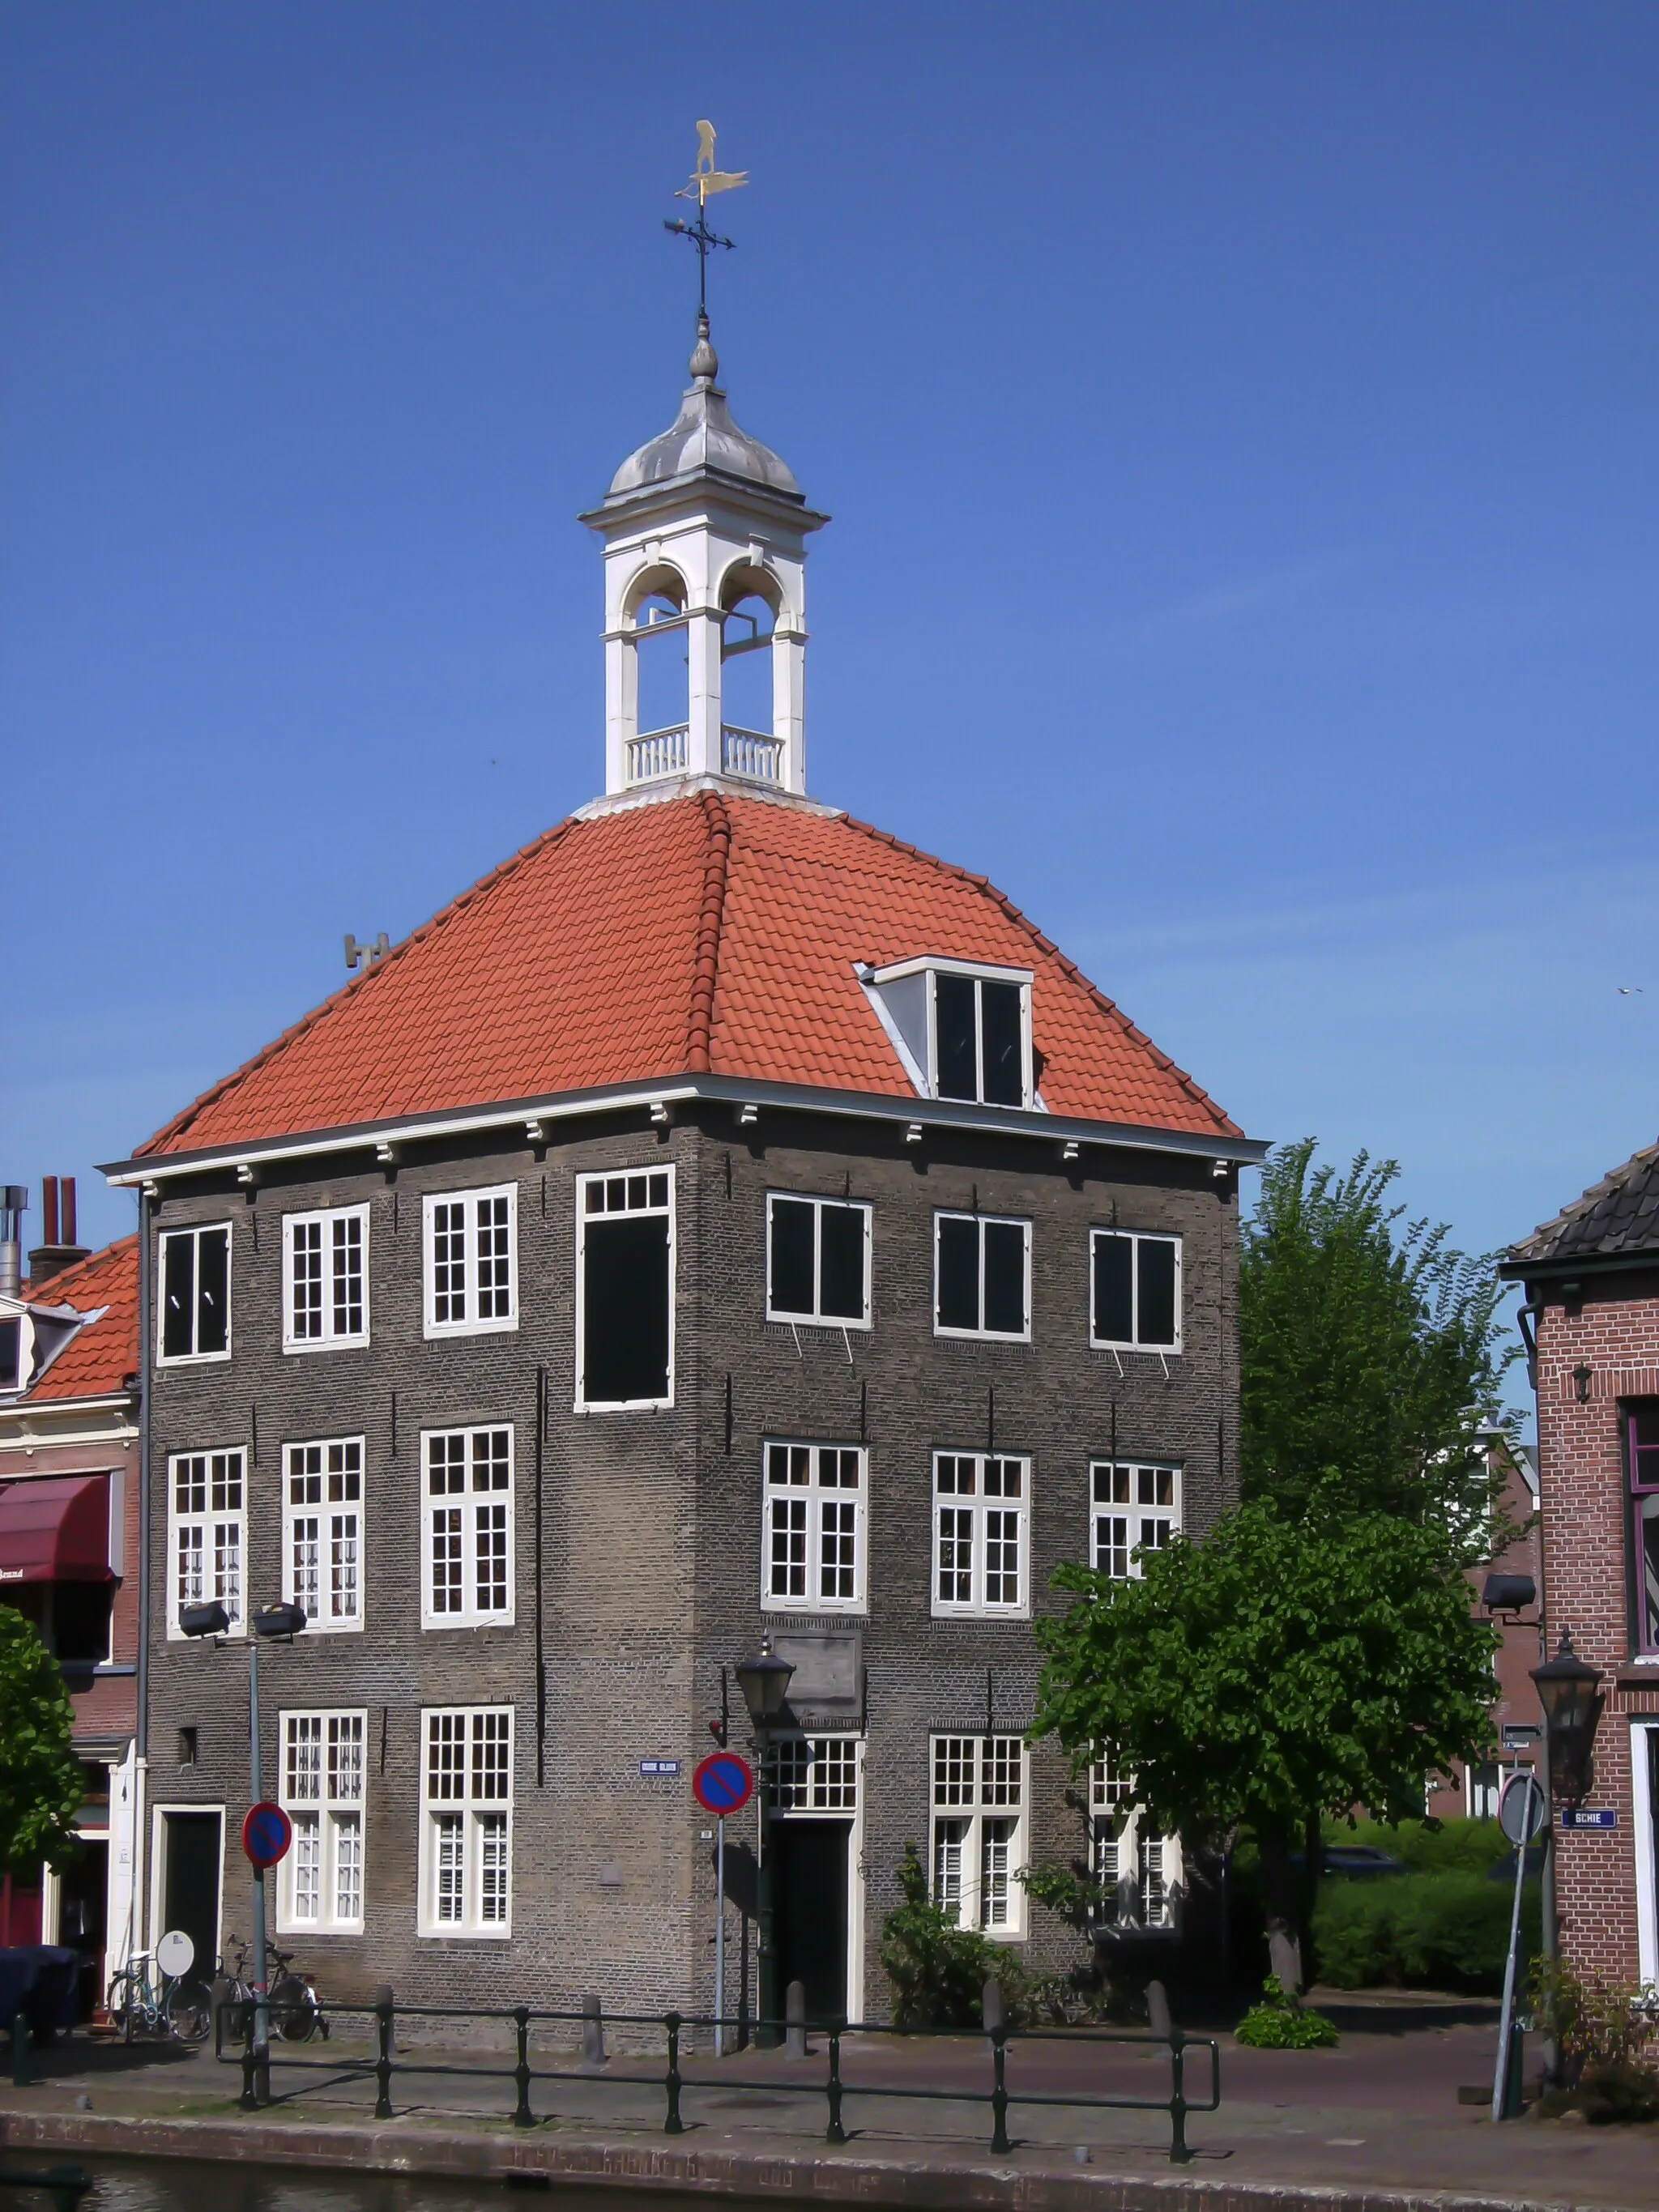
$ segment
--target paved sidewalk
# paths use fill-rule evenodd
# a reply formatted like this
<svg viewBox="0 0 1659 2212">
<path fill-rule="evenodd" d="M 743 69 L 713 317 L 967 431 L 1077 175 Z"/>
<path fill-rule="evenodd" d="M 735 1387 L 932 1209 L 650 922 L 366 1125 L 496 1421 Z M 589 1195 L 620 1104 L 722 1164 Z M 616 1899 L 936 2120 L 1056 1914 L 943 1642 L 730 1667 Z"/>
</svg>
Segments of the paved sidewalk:
<svg viewBox="0 0 1659 2212">
<path fill-rule="evenodd" d="M 253 2119 L 234 2112 L 240 2074 L 204 2053 L 67 2044 L 33 2054 L 38 2085 L 0 2091 L 0 2141 L 79 2140 L 93 2148 L 167 2148 L 177 2155 L 198 2136 L 244 2146 L 242 2154 L 369 2165 L 392 2162 L 428 2171 L 497 2172 L 507 2161 L 671 2187 L 717 2186 L 726 2193 L 848 2195 L 873 2204 L 935 2201 L 927 2186 L 957 2176 L 958 2203 L 1122 2202 L 1121 2184 L 1201 2193 L 1312 2192 L 1354 2203 L 1385 2193 L 1659 2212 L 1659 2130 L 1599 2130 L 1530 2120 L 1494 2129 L 1482 2110 L 1458 2105 L 1457 2087 L 1491 2082 L 1496 2032 L 1459 2014 L 1342 2005 L 1343 2042 L 1334 2051 L 1269 2054 L 1221 2043 L 1222 2109 L 1188 2120 L 1194 2164 L 1170 2167 L 1168 2114 L 1020 2103 L 1020 2092 L 1166 2097 L 1170 2061 L 1161 2049 L 1067 2041 L 1015 2046 L 1009 2057 L 1011 2155 L 991 2159 L 990 2064 L 979 2039 L 912 2044 L 877 2036 L 850 2039 L 844 2050 L 846 2147 L 826 2148 L 822 2039 L 805 2063 L 760 2052 L 686 2062 L 683 2136 L 664 2136 L 660 2058 L 616 2056 L 604 2069 L 532 2084 L 532 2130 L 514 2130 L 510 2029 L 496 2049 L 404 2050 L 393 2082 L 394 2121 L 374 2124 L 371 2048 L 361 2040 L 279 2048 L 272 2067 L 274 2105 Z M 1199 2048 L 1188 2057 L 1188 2094 L 1207 2096 L 1208 2054 Z M 576 2068 L 576 2055 L 532 2046 L 532 2066 Z M 650 2084 L 617 2078 L 651 2072 Z"/>
</svg>

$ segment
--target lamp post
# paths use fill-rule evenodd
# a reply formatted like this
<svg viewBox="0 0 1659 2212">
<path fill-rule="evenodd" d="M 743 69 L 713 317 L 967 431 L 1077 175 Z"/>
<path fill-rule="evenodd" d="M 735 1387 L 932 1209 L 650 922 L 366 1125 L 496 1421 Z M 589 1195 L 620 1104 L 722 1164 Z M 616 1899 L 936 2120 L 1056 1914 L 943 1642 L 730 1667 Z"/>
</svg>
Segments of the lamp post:
<svg viewBox="0 0 1659 2212">
<path fill-rule="evenodd" d="M 1543 1721 L 1542 1752 L 1543 1779 L 1547 1802 L 1575 1808 L 1589 1792 L 1593 1778 L 1592 1747 L 1605 1699 L 1599 1689 L 1600 1674 L 1574 1653 L 1568 1632 L 1564 1628 L 1556 1656 L 1529 1672 L 1538 1693 Z M 1541 1940 L 1544 1958 L 1553 1962 L 1560 1955 L 1556 1897 L 1556 1822 L 1552 1813 L 1546 1828 L 1541 1899 Z M 1545 2074 L 1552 2083 L 1559 2078 L 1559 2055 L 1552 2020 L 1545 2047 Z"/>
<path fill-rule="evenodd" d="M 307 1615 L 301 1607 L 283 1601 L 260 1608 L 252 1615 L 249 1644 L 249 1750 L 251 1806 L 263 1802 L 258 1709 L 258 1653 L 261 1638 L 291 1638 L 306 1626 Z M 256 2064 L 255 2093 L 262 2102 L 269 2102 L 269 1992 L 264 1869 L 253 1869 L 253 2049 Z M 232 1626 L 228 1610 L 221 1601 L 180 1607 L 179 1625 L 186 1637 L 223 1637 Z"/>
<path fill-rule="evenodd" d="M 759 1858 L 757 1904 L 759 1997 L 757 2046 L 775 2048 L 781 2039 L 775 1942 L 771 1853 L 769 1846 L 771 1779 L 767 1759 L 771 1726 L 781 1710 L 794 1667 L 775 1655 L 769 1637 L 766 1637 L 758 1656 L 733 1669 L 750 1719 L 757 1756 Z"/>
</svg>

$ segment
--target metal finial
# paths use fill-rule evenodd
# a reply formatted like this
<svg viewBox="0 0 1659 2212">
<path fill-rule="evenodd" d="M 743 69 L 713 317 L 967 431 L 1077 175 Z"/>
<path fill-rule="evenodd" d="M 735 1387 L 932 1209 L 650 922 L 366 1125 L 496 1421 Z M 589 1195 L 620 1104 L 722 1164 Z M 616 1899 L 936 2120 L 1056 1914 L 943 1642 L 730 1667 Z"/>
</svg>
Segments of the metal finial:
<svg viewBox="0 0 1659 2212">
<path fill-rule="evenodd" d="M 712 385 L 719 372 L 718 357 L 710 342 L 708 317 L 705 310 L 700 309 L 697 317 L 697 337 L 689 364 L 690 374 L 699 385 Z"/>
<path fill-rule="evenodd" d="M 678 219 L 665 220 L 664 228 L 690 240 L 699 255 L 700 309 L 706 309 L 707 262 L 711 251 L 732 248 L 735 242 L 712 231 L 707 222 L 706 206 L 709 196 L 745 185 L 748 173 L 722 172 L 714 169 L 714 127 L 705 120 L 696 124 L 699 144 L 698 160 L 690 179 L 675 196 L 696 200 L 698 214 L 695 225 Z M 706 318 L 699 349 L 707 344 Z M 693 375 L 702 374 L 694 366 Z"/>
</svg>

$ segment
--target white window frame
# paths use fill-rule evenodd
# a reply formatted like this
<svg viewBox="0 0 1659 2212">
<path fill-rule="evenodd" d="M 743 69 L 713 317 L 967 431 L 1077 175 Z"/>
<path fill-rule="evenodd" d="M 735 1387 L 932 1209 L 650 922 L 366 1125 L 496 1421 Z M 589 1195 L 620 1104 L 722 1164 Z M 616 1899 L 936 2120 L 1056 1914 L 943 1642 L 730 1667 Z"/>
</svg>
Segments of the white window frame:
<svg viewBox="0 0 1659 2212">
<path fill-rule="evenodd" d="M 1097 1759 L 1090 1769 L 1091 1873 L 1097 1890 L 1115 1892 L 1115 1905 L 1100 1907 L 1097 1924 L 1102 1928 L 1133 1932 L 1178 1933 L 1184 1869 L 1179 1838 L 1153 1832 L 1134 1796 L 1133 1783 L 1119 1776 L 1109 1760 Z"/>
<path fill-rule="evenodd" d="M 279 1802 L 290 1816 L 294 1839 L 281 1865 L 277 1890 L 277 1931 L 286 1934 L 361 1934 L 364 1924 L 368 1737 L 366 1709 L 283 1709 L 279 1715 Z M 355 1851 L 356 1907 L 356 1915 L 340 1911 L 341 1882 Z M 306 1875 L 315 1868 L 319 1911 L 301 1914 Z"/>
<path fill-rule="evenodd" d="M 1632 1844 L 1636 1856 L 1636 1911 L 1639 1982 L 1659 1996 L 1659 1805 L 1654 1802 L 1650 1749 L 1659 1733 L 1659 1716 L 1631 1716 L 1629 1749 L 1631 1756 Z"/>
<path fill-rule="evenodd" d="M 234 1224 L 228 1219 L 158 1230 L 156 1248 L 155 1355 L 156 1366 L 171 1368 L 228 1361 L 234 1347 Z M 165 1352 L 167 1251 L 170 1243 L 176 1239 L 191 1238 L 198 1248 L 192 1266 L 192 1284 L 200 1286 L 199 1241 L 204 1235 L 221 1232 L 226 1238 L 226 1343 L 222 1350 L 169 1354 Z M 198 1316 L 193 1315 L 191 1334 L 194 1340 Z"/>
<path fill-rule="evenodd" d="M 933 1316 L 933 1331 L 936 1336 L 993 1343 L 1010 1344 L 1032 1341 L 1032 1221 L 1029 1218 L 1000 1216 L 957 1208 L 939 1208 L 934 1212 Z M 979 1226 L 978 1308 L 982 1321 L 985 1311 L 986 1225 L 1018 1226 L 1023 1232 L 1023 1297 L 1024 1327 L 1018 1333 L 979 1328 L 971 1329 L 945 1324 L 940 1319 L 940 1224 L 951 1219 L 971 1221 Z"/>
<path fill-rule="evenodd" d="M 319 1612 L 313 1616 L 307 1608 L 307 1636 L 362 1632 L 366 1618 L 366 1438 L 362 1435 L 290 1441 L 283 1446 L 282 1465 L 283 1593 L 287 1602 L 301 1604 L 300 1577 L 295 1554 L 297 1521 L 315 1517 L 319 1553 L 316 1568 Z M 334 1557 L 335 1547 L 356 1544 L 356 1612 L 336 1611 L 335 1568 L 352 1562 Z M 296 1480 L 319 1484 L 319 1495 L 316 1499 L 295 1500 L 292 1492 Z M 296 1464 L 300 1455 L 319 1453 L 321 1463 L 314 1469 Z M 356 1517 L 355 1537 L 329 1524 Z M 327 1494 L 336 1478 L 342 1487 L 338 1498 Z M 341 1465 L 331 1467 L 330 1457 L 338 1453 Z M 355 1474 L 356 1496 L 346 1486 Z"/>
<path fill-rule="evenodd" d="M 957 1926 L 982 1932 L 997 1942 L 1023 1942 L 1027 1933 L 1024 1886 L 1017 1877 L 1029 1862 L 1030 1759 L 1023 1737 L 1006 1734 L 934 1732 L 928 1740 L 929 1893 L 939 1905 L 957 1904 Z M 955 1845 L 955 1876 L 950 1875 L 945 1855 L 947 1845 Z M 1012 1786 L 1018 1792 L 1016 1802 L 1003 1794 Z M 1000 1852 L 1000 1865 L 993 1870 L 991 1852 Z M 986 1893 L 994 1873 L 995 1887 L 991 1896 Z M 1008 1829 L 1005 1836 L 994 1833 L 994 1826 Z M 947 1838 L 946 1828 L 961 1831 Z"/>
<path fill-rule="evenodd" d="M 283 1348 L 285 1353 L 302 1353 L 335 1347 L 368 1345 L 370 1340 L 369 1281 L 370 1206 L 366 1203 L 347 1207 L 319 1209 L 285 1214 L 283 1220 Z M 296 1248 L 301 1230 L 319 1231 L 321 1304 L 318 1332 L 301 1335 L 296 1328 Z M 357 1228 L 356 1255 L 361 1325 L 357 1329 L 337 1328 L 335 1287 L 342 1235 L 349 1249 L 350 1224 Z"/>
<path fill-rule="evenodd" d="M 1183 1282 L 1184 1237 L 1178 1232 L 1126 1230 L 1096 1226 L 1090 1233 L 1088 1291 L 1091 1344 L 1095 1348 L 1115 1352 L 1135 1351 L 1167 1358 L 1179 1356 L 1184 1350 L 1184 1288 Z M 1106 1239 L 1129 1242 L 1133 1247 L 1132 1301 L 1134 1323 L 1133 1334 L 1126 1339 L 1114 1339 L 1098 1334 L 1096 1309 L 1096 1246 Z M 1174 1246 L 1174 1340 L 1167 1344 L 1145 1342 L 1140 1334 L 1140 1290 L 1139 1246 L 1147 1242 Z"/>
<path fill-rule="evenodd" d="M 1140 1579 L 1144 1571 L 1139 1551 L 1164 1549 L 1183 1532 L 1184 1472 L 1182 1463 L 1121 1458 L 1092 1458 L 1089 1469 L 1090 1522 L 1088 1534 L 1089 1565 L 1117 1579 Z M 1109 1535 L 1102 1528 L 1104 1522 L 1123 1522 L 1123 1540 L 1119 1543 L 1115 1526 Z M 1161 1500 L 1156 1493 L 1167 1478 L 1170 1498 Z M 1110 1496 L 1100 1495 L 1109 1477 Z M 1124 1563 L 1121 1571 L 1115 1560 L 1121 1556 Z"/>
<path fill-rule="evenodd" d="M 1030 1615 L 1030 1553 L 1032 1462 L 1028 1455 L 937 1451 L 933 1457 L 932 1612 L 937 1616 L 1023 1619 Z M 1017 1594 L 1012 1600 L 987 1596 L 988 1545 L 1008 1540 L 1001 1516 L 1014 1517 Z M 966 1599 L 945 1593 L 946 1577 L 957 1587 L 965 1571 L 970 1590 Z M 1011 1494 L 987 1488 L 988 1482 L 1004 1485 L 1014 1470 L 1018 1488 Z M 958 1552 L 946 1564 L 945 1547 L 965 1542 L 968 1547 L 966 1568 Z M 1000 1523 L 994 1537 L 988 1525 L 997 1516 Z M 965 1468 L 971 1487 L 959 1490 Z M 956 1516 L 965 1518 L 969 1525 L 964 1535 Z"/>
<path fill-rule="evenodd" d="M 499 1941 L 512 1935 L 514 1800 L 516 1737 L 514 1707 L 510 1705 L 423 1707 L 422 1714 L 418 1933 L 422 1938 Z M 464 1729 L 458 1792 L 434 1789 L 434 1738 L 443 1723 Z M 492 1762 L 491 1772 L 504 1772 L 505 1793 L 478 1794 L 476 1755 L 481 1743 L 500 1743 L 499 1734 L 485 1739 L 480 1731 L 485 1723 L 505 1728 L 505 1769 Z M 461 1911 L 453 1917 L 440 1917 L 440 1883 L 453 1872 Z M 485 1917 L 487 1882 L 493 1871 L 505 1873 L 499 1917 Z M 458 1821 L 456 1854 L 450 1857 L 444 1826 Z"/>
<path fill-rule="evenodd" d="M 677 1376 L 677 1187 L 675 1165 L 672 1162 L 580 1174 L 575 1178 L 576 1230 L 574 1317 L 575 1411 L 579 1412 L 672 1409 L 675 1402 Z M 667 1334 L 666 1391 L 663 1396 L 650 1399 L 600 1400 L 586 1396 L 585 1362 L 586 1231 L 588 1223 L 587 1191 L 591 1186 L 643 1178 L 648 1179 L 667 1175 L 666 1202 L 607 1209 L 592 1216 L 596 1221 L 635 1215 L 651 1218 L 665 1215 L 667 1224 Z"/>
<path fill-rule="evenodd" d="M 770 1322 L 868 1332 L 872 1328 L 872 1235 L 873 1206 L 870 1201 L 837 1198 L 800 1191 L 776 1190 L 767 1193 L 765 1278 L 766 1318 Z M 797 1311 L 775 1306 L 772 1304 L 774 1206 L 780 1202 L 809 1205 L 815 1210 L 813 1272 L 815 1297 L 821 1295 L 823 1217 L 824 1208 L 861 1211 L 863 1217 L 862 1318 L 854 1318 L 815 1311 Z"/>
<path fill-rule="evenodd" d="M 768 1811 L 771 1819 L 856 1817 L 860 1809 L 862 1739 L 851 1732 L 813 1735 L 779 1732 L 769 1736 L 763 1764 L 763 1782 L 769 1794 Z"/>
<path fill-rule="evenodd" d="M 977 962 L 923 956 L 860 972 L 867 994 L 909 1077 L 921 1096 L 939 1099 L 937 982 L 940 974 L 1012 986 L 1019 988 L 1022 1051 L 1022 1097 L 1018 1108 L 1007 1103 L 984 1100 L 983 1016 L 976 1008 L 976 1036 L 978 1045 L 978 1099 L 947 1102 L 966 1105 L 991 1103 L 993 1111 L 1042 1109 L 1035 1079 L 1032 1014 L 1033 970 Z M 924 1035 L 916 1033 L 912 1010 L 900 1011 L 900 994 L 888 989 L 917 975 L 925 979 Z"/>
<path fill-rule="evenodd" d="M 866 1612 L 869 1461 L 866 1446 L 770 1437 L 763 1442 L 761 1601 L 763 1612 L 808 1615 L 860 1615 Z M 803 1505 L 805 1595 L 773 1594 L 775 1508 L 784 1504 Z M 854 1595 L 826 1597 L 821 1595 L 828 1511 L 831 1506 L 844 1510 L 851 1504 Z M 823 1482 L 824 1454 L 836 1455 L 836 1474 L 844 1475 L 847 1457 L 856 1461 L 857 1486 Z M 787 1456 L 790 1481 L 774 1483 L 775 1455 Z M 804 1457 L 808 1479 L 803 1482 L 795 1480 L 796 1468 Z M 835 1532 L 837 1539 L 845 1534 L 844 1526 Z"/>
<path fill-rule="evenodd" d="M 229 1446 L 170 1455 L 167 1462 L 167 1634 L 169 1641 L 185 1641 L 179 1613 L 183 1603 L 222 1601 L 230 1615 L 230 1636 L 246 1635 L 247 1492 L 248 1453 L 243 1446 Z M 201 1581 L 199 1595 L 185 1596 L 180 1593 L 181 1547 L 187 1530 L 200 1531 L 200 1542 L 195 1548 Z M 199 1511 L 192 1504 L 179 1510 L 180 1472 L 200 1462 L 203 1503 Z M 216 1486 L 228 1492 L 234 1480 L 239 1504 L 214 1507 Z M 227 1534 L 234 1538 L 234 1566 L 230 1565 L 231 1549 L 222 1540 Z"/>
<path fill-rule="evenodd" d="M 429 1339 L 447 1339 L 514 1331 L 519 1328 L 517 1243 L 518 1184 L 514 1182 L 424 1194 L 422 1201 L 422 1302 L 423 1334 Z M 483 1204 L 502 1200 L 507 1203 L 507 1311 L 479 1317 L 477 1313 L 479 1258 L 477 1209 Z M 460 1319 L 438 1318 L 437 1258 L 435 1246 L 439 1207 L 465 1207 L 465 1316 Z"/>
<path fill-rule="evenodd" d="M 422 1625 L 427 1630 L 514 1626 L 515 1615 L 515 1438 L 512 1422 L 474 1423 L 463 1428 L 424 1430 L 421 1432 Z M 491 1514 L 501 1510 L 505 1529 L 506 1596 L 504 1606 L 484 1608 L 478 1605 L 479 1514 L 487 1503 Z M 461 1602 L 456 1609 L 441 1609 L 437 1601 L 438 1546 L 441 1540 L 458 1542 L 457 1563 L 461 1573 Z M 435 1446 L 442 1445 L 447 1457 L 458 1443 L 465 1486 L 435 1496 L 430 1487 Z M 476 1480 L 481 1466 L 493 1471 L 499 1463 L 495 1442 L 505 1437 L 506 1486 L 478 1489 Z M 459 1531 L 438 1528 L 439 1515 L 459 1516 Z"/>
</svg>

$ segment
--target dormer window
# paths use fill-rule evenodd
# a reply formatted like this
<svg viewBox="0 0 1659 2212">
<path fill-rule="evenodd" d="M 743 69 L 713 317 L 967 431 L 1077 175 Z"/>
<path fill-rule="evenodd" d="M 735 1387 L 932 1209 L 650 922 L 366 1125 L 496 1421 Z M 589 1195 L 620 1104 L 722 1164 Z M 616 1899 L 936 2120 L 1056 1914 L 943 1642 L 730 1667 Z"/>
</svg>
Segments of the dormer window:
<svg viewBox="0 0 1659 2212">
<path fill-rule="evenodd" d="M 861 980 L 911 1079 L 921 1095 L 942 1099 L 1024 1109 L 1039 1103 L 1036 1098 L 1031 1034 L 1031 971 L 926 957 L 860 971 Z"/>
</svg>

